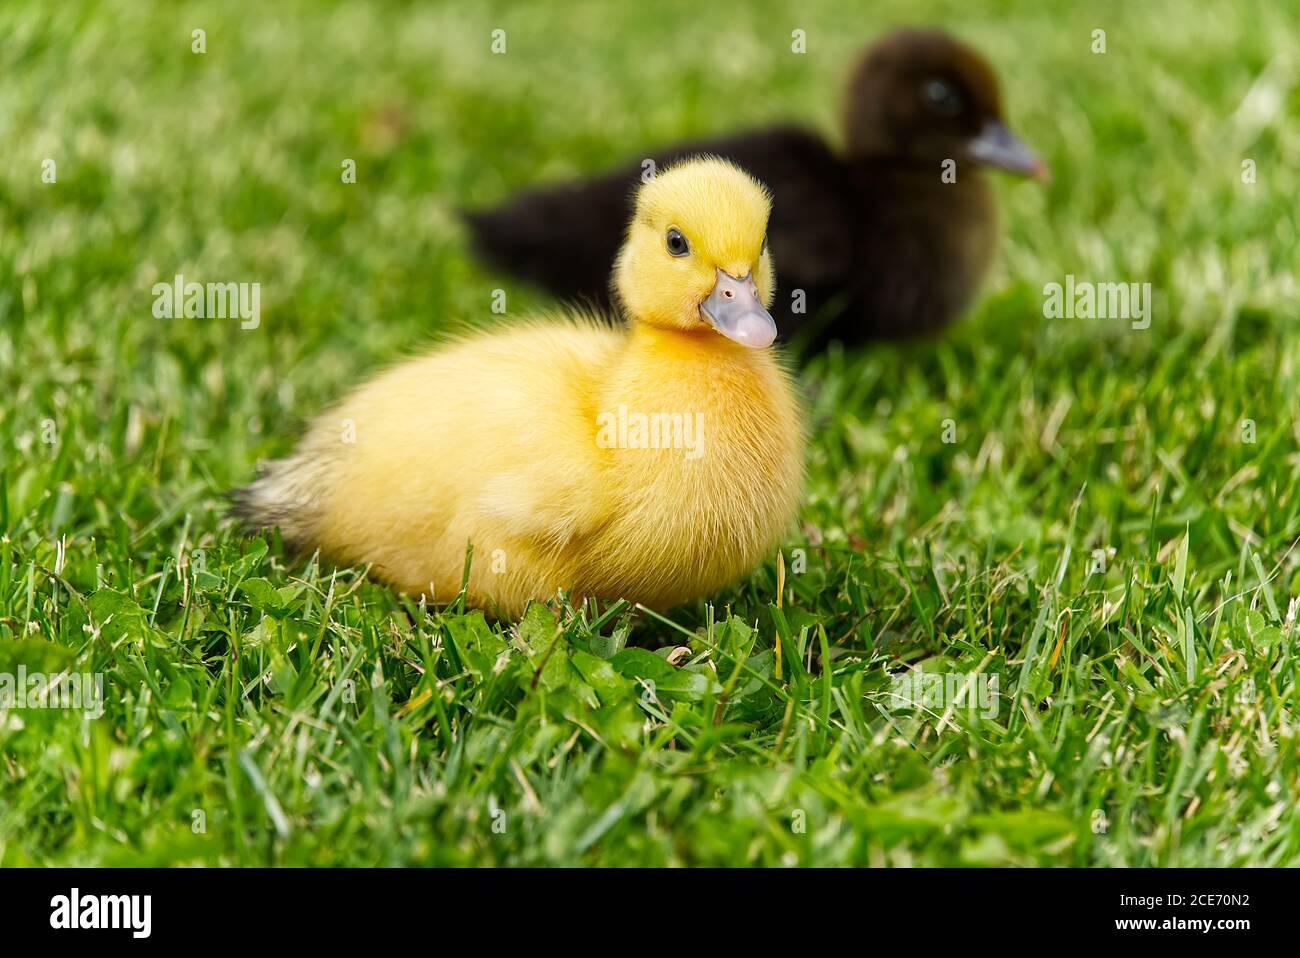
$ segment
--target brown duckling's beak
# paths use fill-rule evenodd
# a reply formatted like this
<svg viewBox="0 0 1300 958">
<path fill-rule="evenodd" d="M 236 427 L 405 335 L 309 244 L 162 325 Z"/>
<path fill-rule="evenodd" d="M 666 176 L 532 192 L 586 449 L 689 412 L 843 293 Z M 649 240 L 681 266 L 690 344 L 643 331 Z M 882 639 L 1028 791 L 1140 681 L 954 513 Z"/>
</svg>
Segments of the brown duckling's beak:
<svg viewBox="0 0 1300 958">
<path fill-rule="evenodd" d="M 1044 180 L 1048 178 L 1048 169 L 1032 150 L 1001 121 L 989 120 L 984 125 L 979 134 L 968 142 L 967 146 L 970 157 L 978 163 L 1014 174 Z"/>
<path fill-rule="evenodd" d="M 743 278 L 736 278 L 719 268 L 714 288 L 700 308 L 705 318 L 719 333 L 736 342 L 752 348 L 762 348 L 771 345 L 777 335 L 777 328 L 774 320 L 759 299 L 752 271 Z"/>
</svg>

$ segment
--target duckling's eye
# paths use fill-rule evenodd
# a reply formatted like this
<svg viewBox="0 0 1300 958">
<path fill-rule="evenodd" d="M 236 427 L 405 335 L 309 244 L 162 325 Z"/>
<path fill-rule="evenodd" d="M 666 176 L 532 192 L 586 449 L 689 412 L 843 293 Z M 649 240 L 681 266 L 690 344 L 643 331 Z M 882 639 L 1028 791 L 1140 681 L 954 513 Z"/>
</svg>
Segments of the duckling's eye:
<svg viewBox="0 0 1300 958">
<path fill-rule="evenodd" d="M 666 238 L 666 246 L 669 253 L 675 257 L 682 257 L 688 255 L 690 251 L 689 243 L 684 235 L 675 226 L 668 230 Z"/>
<path fill-rule="evenodd" d="M 965 104 L 961 93 L 950 83 L 941 79 L 930 79 L 923 83 L 921 89 L 922 102 L 931 110 L 940 115 L 950 117 L 959 114 L 963 109 Z"/>
</svg>

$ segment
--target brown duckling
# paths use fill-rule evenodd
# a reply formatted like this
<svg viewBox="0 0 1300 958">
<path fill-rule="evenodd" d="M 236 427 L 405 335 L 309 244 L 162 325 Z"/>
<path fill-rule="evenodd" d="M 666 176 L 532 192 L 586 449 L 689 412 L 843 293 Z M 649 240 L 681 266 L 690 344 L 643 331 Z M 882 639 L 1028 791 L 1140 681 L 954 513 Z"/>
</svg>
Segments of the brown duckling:
<svg viewBox="0 0 1300 958">
<path fill-rule="evenodd" d="M 651 157 L 659 168 L 696 153 L 727 157 L 767 184 L 776 200 L 767 235 L 774 258 L 781 266 L 773 312 L 784 333 L 795 333 L 802 346 L 814 346 L 836 338 L 848 344 L 921 335 L 948 325 L 966 309 L 990 264 L 998 235 L 995 203 L 980 168 L 995 168 L 1021 176 L 1046 177 L 1046 168 L 1004 122 L 997 76 L 975 50 L 936 30 L 906 29 L 889 34 L 868 48 L 850 73 L 844 115 L 845 142 L 836 151 L 815 132 L 789 124 L 656 150 Z M 609 304 L 608 280 L 644 169 L 639 162 L 603 175 L 526 192 L 497 208 L 465 214 L 479 256 L 560 296 Z"/>
</svg>

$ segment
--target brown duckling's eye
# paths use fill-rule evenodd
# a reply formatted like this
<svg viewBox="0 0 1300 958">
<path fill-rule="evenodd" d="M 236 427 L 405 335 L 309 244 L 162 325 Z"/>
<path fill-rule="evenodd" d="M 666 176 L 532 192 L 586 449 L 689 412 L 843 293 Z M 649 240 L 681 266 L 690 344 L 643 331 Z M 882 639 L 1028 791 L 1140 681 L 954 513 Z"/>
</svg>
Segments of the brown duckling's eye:
<svg viewBox="0 0 1300 958">
<path fill-rule="evenodd" d="M 965 103 L 961 92 L 949 82 L 941 79 L 929 79 L 921 85 L 921 98 L 926 107 L 935 113 L 948 117 L 955 116 L 963 110 Z"/>
<path fill-rule="evenodd" d="M 668 230 L 666 237 L 666 247 L 669 253 L 675 257 L 682 257 L 688 255 L 690 251 L 689 243 L 684 235 L 675 226 Z"/>
</svg>

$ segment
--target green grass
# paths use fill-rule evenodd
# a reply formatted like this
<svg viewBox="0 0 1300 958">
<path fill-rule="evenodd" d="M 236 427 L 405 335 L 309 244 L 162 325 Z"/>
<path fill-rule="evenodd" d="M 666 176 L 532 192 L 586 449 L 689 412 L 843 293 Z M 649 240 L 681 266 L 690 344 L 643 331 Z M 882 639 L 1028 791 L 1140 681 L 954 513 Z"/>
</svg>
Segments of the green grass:
<svg viewBox="0 0 1300 958">
<path fill-rule="evenodd" d="M 894 864 L 1235 865 L 1300 863 L 1294 595 L 1300 585 L 1300 329 L 1297 325 L 1300 16 L 1263 0 L 1210 9 L 1114 2 L 1075 12 L 986 0 L 927 4 L 763 3 L 744 10 L 698 3 L 446 5 L 152 4 L 120 1 L 0 6 L 0 528 L 0 668 L 104 673 L 104 717 L 33 708 L 0 713 L 0 864 Z M 1050 185 L 999 182 L 1005 230 L 999 265 L 967 323 L 936 341 L 819 357 L 803 375 L 814 419 L 808 490 L 779 603 L 775 559 L 722 595 L 661 617 L 629 609 L 534 608 L 518 625 L 420 607 L 353 570 L 303 560 L 232 528 L 221 495 L 291 444 L 305 418 L 387 361 L 417 349 L 446 321 L 490 319 L 492 289 L 506 288 L 513 316 L 552 304 L 472 264 L 453 212 L 536 181 L 599 168 L 653 144 L 789 114 L 833 131 L 841 76 L 853 51 L 887 25 L 921 19 L 948 26 L 986 51 L 1002 71 L 1012 121 L 1054 168 Z M 1041 288 L 1066 277 L 1154 284 L 1153 325 L 1043 318 Z M 198 281 L 261 282 L 263 323 L 153 318 L 151 285 L 179 273 Z M 998 714 L 892 708 L 891 674 L 913 666 L 999 678 Z M 793 28 L 809 32 L 808 54 L 789 52 Z M 507 30 L 507 55 L 488 52 L 494 28 Z M 339 182 L 344 158 L 357 161 L 357 183 Z M 194 28 L 206 29 L 207 53 L 189 51 Z M 57 183 L 41 183 L 43 159 L 57 160 Z M 1096 28 L 1107 30 L 1107 53 L 1089 52 Z M 680 667 L 662 655 L 688 645 Z"/>
</svg>

